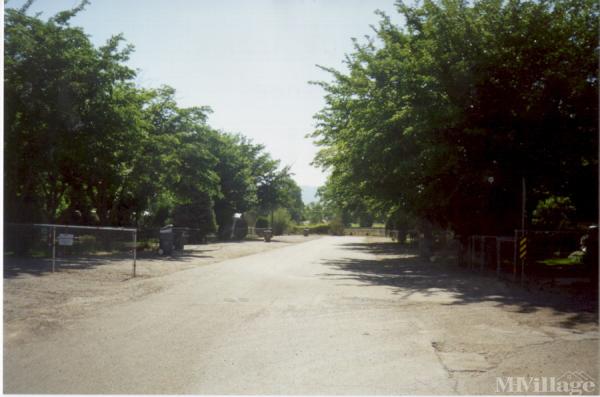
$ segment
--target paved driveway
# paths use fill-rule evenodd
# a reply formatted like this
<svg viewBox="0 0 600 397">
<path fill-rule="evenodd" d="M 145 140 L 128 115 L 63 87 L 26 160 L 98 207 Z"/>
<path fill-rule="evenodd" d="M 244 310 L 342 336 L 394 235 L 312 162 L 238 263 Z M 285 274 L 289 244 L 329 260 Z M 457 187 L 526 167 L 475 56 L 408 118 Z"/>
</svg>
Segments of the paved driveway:
<svg viewBox="0 0 600 397">
<path fill-rule="evenodd" d="M 450 265 L 424 263 L 410 255 L 396 253 L 389 244 L 368 244 L 360 237 L 327 237 L 301 244 L 167 275 L 171 287 L 139 300 L 104 309 L 53 334 L 16 346 L 4 346 L 4 392 L 9 393 L 48 393 L 279 394 L 418 394 L 495 393 L 497 376 L 558 376 L 567 371 L 585 371 L 597 381 L 598 333 L 594 315 L 565 303 L 536 298 L 489 278 L 472 275 Z"/>
</svg>

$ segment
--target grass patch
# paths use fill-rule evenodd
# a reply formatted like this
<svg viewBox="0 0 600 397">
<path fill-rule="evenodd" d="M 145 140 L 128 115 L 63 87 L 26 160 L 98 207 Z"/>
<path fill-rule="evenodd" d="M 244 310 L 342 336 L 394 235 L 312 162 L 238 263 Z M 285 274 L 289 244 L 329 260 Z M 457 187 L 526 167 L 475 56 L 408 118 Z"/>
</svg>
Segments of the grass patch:
<svg viewBox="0 0 600 397">
<path fill-rule="evenodd" d="M 565 258 L 551 258 L 543 260 L 537 262 L 548 266 L 564 266 L 577 265 L 582 263 L 580 259 L 576 257 L 575 258 L 569 257 Z"/>
</svg>

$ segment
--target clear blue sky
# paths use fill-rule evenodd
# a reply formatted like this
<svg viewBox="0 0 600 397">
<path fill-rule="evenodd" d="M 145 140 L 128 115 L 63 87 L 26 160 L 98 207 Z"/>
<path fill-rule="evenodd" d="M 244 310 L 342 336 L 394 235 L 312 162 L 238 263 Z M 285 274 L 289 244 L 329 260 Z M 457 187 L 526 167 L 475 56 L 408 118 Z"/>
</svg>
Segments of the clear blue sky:
<svg viewBox="0 0 600 397">
<path fill-rule="evenodd" d="M 307 84 L 311 80 L 329 80 L 328 74 L 318 69 L 315 64 L 341 68 L 344 54 L 352 52 L 351 37 L 362 38 L 373 33 L 368 25 L 377 23 L 376 9 L 382 10 L 399 22 L 393 0 L 170 0 L 92 0 L 91 4 L 70 23 L 75 26 L 82 26 L 96 44 L 102 44 L 113 34 L 121 33 L 136 48 L 129 65 L 139 70 L 138 84 L 147 88 L 166 84 L 176 88 L 180 106 L 210 106 L 214 112 L 209 119 L 210 126 L 230 132 L 239 132 L 264 145 L 273 156 L 292 166 L 298 184 L 317 186 L 324 182 L 325 175 L 309 165 L 317 150 L 305 136 L 314 130 L 313 115 L 324 106 L 323 92 L 319 87 Z M 43 11 L 42 18 L 46 18 L 61 10 L 72 8 L 79 1 L 69 0 L 37 0 L 29 12 Z M 24 1 L 11 0 L 6 7 L 19 7 Z"/>
</svg>

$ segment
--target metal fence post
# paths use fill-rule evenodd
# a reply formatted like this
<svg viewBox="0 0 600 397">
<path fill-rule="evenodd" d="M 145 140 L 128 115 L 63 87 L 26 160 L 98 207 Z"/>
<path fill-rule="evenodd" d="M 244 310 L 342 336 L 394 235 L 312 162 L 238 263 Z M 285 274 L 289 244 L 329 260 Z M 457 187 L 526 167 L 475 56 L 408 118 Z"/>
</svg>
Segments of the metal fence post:
<svg viewBox="0 0 600 397">
<path fill-rule="evenodd" d="M 522 257 L 522 255 L 520 255 L 521 257 L 521 268 L 520 281 L 521 285 L 523 285 L 525 281 L 525 267 L 527 258 L 526 256 Z M 523 232 L 523 239 L 525 242 L 525 248 L 526 246 L 526 242 L 527 234 L 525 230 Z M 520 253 L 522 253 L 521 249 L 523 248 L 519 247 Z"/>
<path fill-rule="evenodd" d="M 137 228 L 133 233 L 134 244 L 133 251 L 133 277 L 136 277 L 136 269 L 137 249 Z"/>
<path fill-rule="evenodd" d="M 518 234 L 519 236 L 518 230 L 515 230 L 514 247 L 513 267 L 513 281 L 516 281 L 517 262 L 518 254 L 517 256 L 518 248 L 518 240 L 519 242 Z"/>
<path fill-rule="evenodd" d="M 55 272 L 56 251 L 56 227 L 53 227 L 52 230 L 53 230 L 52 239 L 52 272 Z"/>
</svg>

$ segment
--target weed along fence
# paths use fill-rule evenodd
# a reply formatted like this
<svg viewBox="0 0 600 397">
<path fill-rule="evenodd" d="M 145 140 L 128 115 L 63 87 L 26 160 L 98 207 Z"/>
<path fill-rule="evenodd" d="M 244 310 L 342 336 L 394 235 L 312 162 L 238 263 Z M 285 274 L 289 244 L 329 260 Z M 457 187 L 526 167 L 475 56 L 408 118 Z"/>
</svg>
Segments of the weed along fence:
<svg viewBox="0 0 600 397">
<path fill-rule="evenodd" d="M 132 275 L 136 277 L 138 231 L 134 228 L 79 226 L 50 224 L 18 224 L 4 223 L 4 249 L 5 271 L 17 270 L 25 267 L 37 273 L 54 272 L 63 269 L 83 269 L 111 261 L 116 260 L 127 262 L 131 259 L 132 269 Z"/>
<path fill-rule="evenodd" d="M 516 230 L 513 236 L 493 236 L 477 235 L 469 237 L 466 248 L 463 244 L 461 255 L 461 262 L 470 268 L 482 271 L 494 271 L 501 277 L 507 277 L 524 282 L 538 282 L 556 284 L 564 282 L 589 282 L 594 281 L 594 265 L 597 269 L 598 263 L 592 264 L 586 263 L 585 252 L 581 246 L 587 231 L 528 231 Z"/>
</svg>

